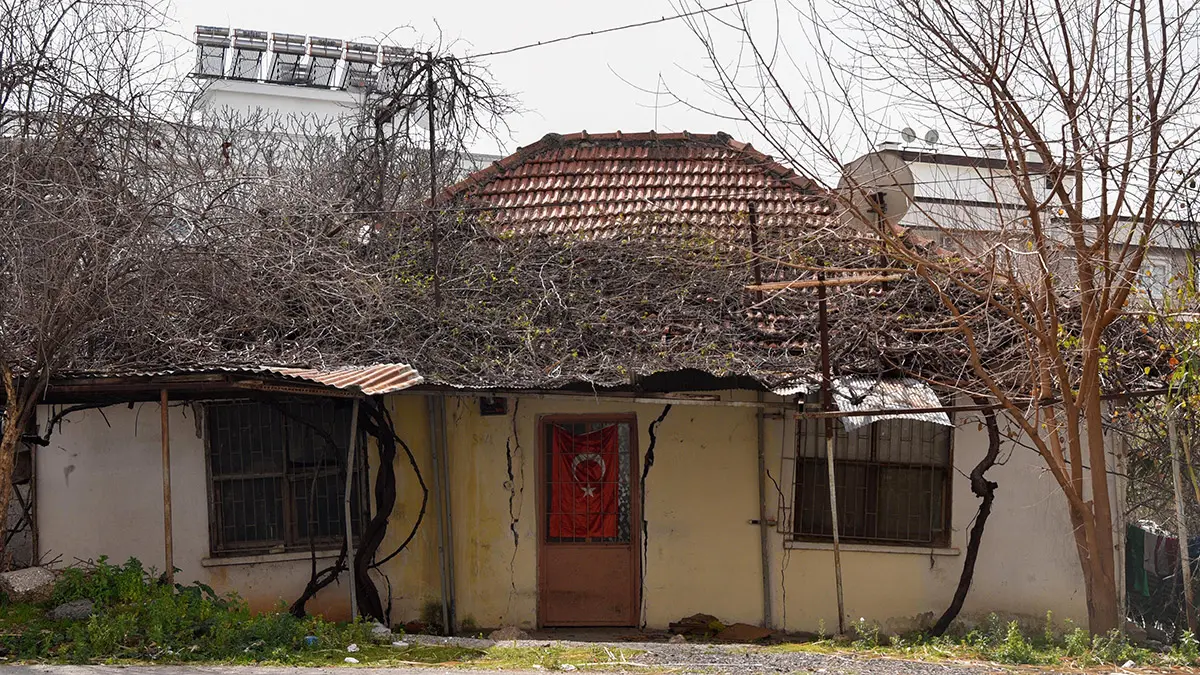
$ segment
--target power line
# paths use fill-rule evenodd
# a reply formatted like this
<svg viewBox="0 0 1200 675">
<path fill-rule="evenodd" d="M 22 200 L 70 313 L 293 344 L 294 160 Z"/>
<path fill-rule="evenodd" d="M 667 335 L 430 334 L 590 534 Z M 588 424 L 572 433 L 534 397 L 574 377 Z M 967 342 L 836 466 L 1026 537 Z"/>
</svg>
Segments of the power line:
<svg viewBox="0 0 1200 675">
<path fill-rule="evenodd" d="M 709 13 L 749 3 L 752 0 L 738 0 L 727 4 L 711 8 L 704 8 L 671 16 L 666 16 L 651 20 L 604 29 L 586 32 L 523 45 L 502 50 L 472 55 L 468 57 L 473 59 L 507 54 L 531 48 L 549 45 L 578 38 L 592 36 L 661 23 L 697 15 Z"/>
</svg>

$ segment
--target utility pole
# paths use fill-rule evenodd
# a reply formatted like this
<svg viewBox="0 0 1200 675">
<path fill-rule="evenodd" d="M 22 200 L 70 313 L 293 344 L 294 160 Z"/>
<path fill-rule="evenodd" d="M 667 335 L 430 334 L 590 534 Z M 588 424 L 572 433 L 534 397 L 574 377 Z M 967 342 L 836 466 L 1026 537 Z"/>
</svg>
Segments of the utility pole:
<svg viewBox="0 0 1200 675">
<path fill-rule="evenodd" d="M 426 99 L 429 142 L 429 164 L 430 188 L 429 207 L 434 301 L 436 309 L 441 307 L 441 297 L 439 263 L 439 249 L 440 227 L 436 204 L 438 193 L 436 139 L 435 123 L 436 97 L 434 70 L 435 61 L 432 51 L 426 53 L 426 64 L 427 76 Z"/>
<path fill-rule="evenodd" d="M 832 416 L 825 416 L 824 427 L 829 493 L 838 614 L 838 635 L 845 635 L 845 619 L 842 570 L 840 559 L 840 541 L 836 491 L 834 449 L 834 420 Z M 824 272 L 818 272 L 818 298 L 822 377 L 821 387 L 823 411 L 827 413 L 833 410 L 831 369 L 829 350 L 829 334 L 825 277 Z"/>
</svg>

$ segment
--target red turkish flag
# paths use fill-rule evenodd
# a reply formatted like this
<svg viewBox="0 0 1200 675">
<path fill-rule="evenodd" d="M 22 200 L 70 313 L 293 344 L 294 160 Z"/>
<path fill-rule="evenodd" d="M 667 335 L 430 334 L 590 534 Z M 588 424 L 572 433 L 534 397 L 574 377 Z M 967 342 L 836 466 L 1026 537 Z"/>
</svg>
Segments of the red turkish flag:
<svg viewBox="0 0 1200 675">
<path fill-rule="evenodd" d="M 552 466 L 549 529 L 550 538 L 615 538 L 618 533 L 618 494 L 617 487 L 619 472 L 618 441 L 617 425 L 611 425 L 596 431 L 577 435 L 555 424 L 552 433 Z"/>
</svg>

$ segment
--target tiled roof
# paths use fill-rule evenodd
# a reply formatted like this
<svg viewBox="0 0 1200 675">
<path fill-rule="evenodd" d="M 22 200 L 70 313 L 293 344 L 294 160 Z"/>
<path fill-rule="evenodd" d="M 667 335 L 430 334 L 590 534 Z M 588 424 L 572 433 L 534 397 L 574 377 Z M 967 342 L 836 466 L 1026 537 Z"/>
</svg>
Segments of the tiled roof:
<svg viewBox="0 0 1200 675">
<path fill-rule="evenodd" d="M 600 237 L 628 234 L 676 235 L 683 231 L 719 236 L 722 231 L 745 232 L 747 214 L 753 204 L 762 229 L 811 227 L 822 222 L 831 210 L 824 191 L 807 177 L 801 176 L 745 143 L 736 141 L 726 134 L 658 133 L 654 132 L 590 134 L 583 132 L 564 136 L 551 134 L 453 185 L 442 196 L 443 203 L 454 201 L 464 208 L 473 209 L 500 232 L 549 235 L 569 233 Z"/>
</svg>

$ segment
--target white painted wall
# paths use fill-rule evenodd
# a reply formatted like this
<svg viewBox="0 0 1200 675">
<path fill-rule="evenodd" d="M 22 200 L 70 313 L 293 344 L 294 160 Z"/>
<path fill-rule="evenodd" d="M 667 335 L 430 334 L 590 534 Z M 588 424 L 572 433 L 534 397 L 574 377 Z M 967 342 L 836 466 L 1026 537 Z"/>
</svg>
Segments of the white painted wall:
<svg viewBox="0 0 1200 675">
<path fill-rule="evenodd" d="M 62 566 L 107 555 L 112 563 L 122 563 L 131 556 L 160 571 L 165 570 L 160 414 L 159 403 L 139 403 L 71 413 L 53 433 L 50 446 L 36 449 L 39 551 L 44 560 L 60 556 Z M 256 611 L 270 610 L 281 602 L 289 603 L 297 597 L 308 580 L 310 565 L 308 558 L 285 560 L 288 556 L 273 556 L 269 563 L 209 566 L 208 506 L 204 442 L 193 405 L 180 404 L 169 407 L 174 555 L 178 583 L 201 581 L 221 592 L 236 590 Z M 334 585 L 321 592 L 308 606 L 310 611 L 338 618 L 349 616 L 347 586 Z M 43 405 L 37 415 L 42 428 L 55 408 Z"/>
</svg>

